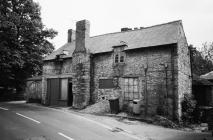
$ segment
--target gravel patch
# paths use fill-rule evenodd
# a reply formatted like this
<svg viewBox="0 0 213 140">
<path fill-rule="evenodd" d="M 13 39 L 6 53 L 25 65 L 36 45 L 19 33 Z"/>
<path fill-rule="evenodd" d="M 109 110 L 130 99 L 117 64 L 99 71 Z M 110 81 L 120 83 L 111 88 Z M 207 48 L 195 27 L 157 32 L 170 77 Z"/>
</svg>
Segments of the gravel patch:
<svg viewBox="0 0 213 140">
<path fill-rule="evenodd" d="M 109 101 L 105 100 L 103 100 L 101 101 L 96 103 L 92 105 L 87 106 L 85 109 L 78 111 L 82 113 L 96 114 L 109 113 L 110 112 Z"/>
</svg>

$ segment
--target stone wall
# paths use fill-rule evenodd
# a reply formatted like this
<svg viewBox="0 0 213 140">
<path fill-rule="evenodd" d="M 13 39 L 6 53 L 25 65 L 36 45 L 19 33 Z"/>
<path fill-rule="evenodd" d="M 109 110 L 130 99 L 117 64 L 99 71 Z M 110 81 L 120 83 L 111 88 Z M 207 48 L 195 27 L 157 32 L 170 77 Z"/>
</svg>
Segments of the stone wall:
<svg viewBox="0 0 213 140">
<path fill-rule="evenodd" d="M 60 77 L 62 75 L 71 74 L 72 72 L 72 59 L 70 58 L 68 59 L 64 59 L 63 62 L 58 62 L 55 60 L 49 61 L 45 61 L 43 67 L 43 75 L 46 76 L 58 76 Z"/>
<path fill-rule="evenodd" d="M 63 62 L 60 63 L 55 61 L 56 60 L 48 61 L 44 61 L 43 67 L 42 84 L 42 103 L 44 104 L 48 104 L 47 93 L 47 79 L 50 78 L 71 78 L 73 74 L 72 69 L 72 59 L 70 58 L 68 59 L 64 59 Z"/>
<path fill-rule="evenodd" d="M 89 103 L 90 99 L 90 62 L 90 54 L 88 53 L 75 53 L 77 54 L 73 54 L 73 69 L 72 67 L 73 74 L 72 81 L 73 89 L 72 87 L 73 95 L 73 107 L 78 108 L 82 108 L 86 107 Z"/>
<path fill-rule="evenodd" d="M 190 58 L 190 54 L 188 46 L 183 29 L 184 28 L 180 28 L 179 38 L 178 43 L 178 50 L 177 48 L 178 54 L 178 89 L 178 99 L 177 110 L 178 114 L 177 118 L 180 118 L 181 114 L 181 103 L 183 99 L 184 94 L 192 94 L 192 84 L 191 69 Z M 183 25 L 179 26 L 182 27 L 182 26 Z"/>
<path fill-rule="evenodd" d="M 124 92 L 124 77 L 137 77 L 139 82 L 139 89 L 140 99 L 142 99 L 143 109 L 147 106 L 147 114 L 156 114 L 156 110 L 163 101 L 164 105 L 159 107 L 168 109 L 169 115 L 172 115 L 173 103 L 173 97 L 172 97 L 177 90 L 173 90 L 174 84 L 173 79 L 175 78 L 174 75 L 177 75 L 177 71 L 176 74 L 173 65 L 176 57 L 171 57 L 172 51 L 173 45 L 168 46 L 161 46 L 150 48 L 145 48 L 129 51 L 125 51 L 126 53 L 125 63 L 121 66 L 122 71 L 122 75 L 118 76 L 118 87 L 121 88 L 109 89 L 99 89 L 99 79 L 106 79 L 115 78 L 115 74 L 114 71 L 115 67 L 113 59 L 113 52 L 109 53 L 101 54 L 97 54 L 93 56 L 93 65 L 94 73 L 93 71 L 94 78 L 93 80 L 94 84 L 92 92 L 92 98 L 93 102 L 104 99 L 108 99 L 112 95 L 116 93 L 116 96 L 123 97 Z M 145 76 L 145 69 L 147 69 L 147 72 Z M 146 97 L 145 92 L 148 96 Z M 121 100 L 121 102 L 125 102 Z M 146 101 L 148 102 L 146 105 Z M 165 107 L 169 106 L 168 108 Z"/>
<path fill-rule="evenodd" d="M 139 91 L 142 99 L 142 103 L 144 107 L 144 113 L 146 113 L 146 108 L 148 114 L 156 114 L 157 108 L 161 110 L 170 116 L 172 115 L 173 104 L 173 96 L 176 91 L 173 90 L 173 87 L 177 86 L 172 82 L 174 78 L 173 75 L 176 75 L 173 63 L 176 59 L 171 56 L 176 55 L 170 50 L 175 49 L 173 44 L 169 46 L 161 46 L 150 48 L 145 49 L 141 49 L 141 51 L 129 52 L 127 52 L 126 65 L 124 72 L 124 76 L 138 76 L 139 80 Z M 145 73 L 145 69 L 147 69 L 146 75 Z"/>
<path fill-rule="evenodd" d="M 113 71 L 112 67 L 113 63 L 113 57 L 112 53 L 104 53 L 102 54 L 97 54 L 93 56 L 92 61 L 93 65 L 92 72 L 93 70 L 91 77 L 93 77 L 93 86 L 91 92 L 91 98 L 93 103 L 99 100 L 103 99 L 107 99 L 109 98 L 109 94 L 113 92 L 113 89 L 99 89 L 99 79 L 104 79 L 113 78 Z"/>
</svg>

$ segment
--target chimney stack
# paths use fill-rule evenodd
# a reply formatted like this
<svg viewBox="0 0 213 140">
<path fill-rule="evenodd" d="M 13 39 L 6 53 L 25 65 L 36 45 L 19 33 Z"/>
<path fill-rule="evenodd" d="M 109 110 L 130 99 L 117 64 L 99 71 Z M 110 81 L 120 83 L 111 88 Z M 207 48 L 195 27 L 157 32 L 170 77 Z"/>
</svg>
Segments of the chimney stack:
<svg viewBox="0 0 213 140">
<path fill-rule="evenodd" d="M 123 28 L 121 28 L 121 32 L 129 31 L 133 29 L 126 27 Z"/>
<path fill-rule="evenodd" d="M 88 20 L 80 20 L 82 21 L 78 21 L 76 24 L 76 44 L 74 52 L 75 53 L 84 52 L 82 53 L 86 52 L 86 50 L 87 40 L 89 39 L 90 29 L 90 24 Z"/>
<path fill-rule="evenodd" d="M 68 32 L 68 43 L 70 43 L 74 41 L 75 39 L 75 33 L 76 35 L 75 30 L 69 29 Z"/>
</svg>

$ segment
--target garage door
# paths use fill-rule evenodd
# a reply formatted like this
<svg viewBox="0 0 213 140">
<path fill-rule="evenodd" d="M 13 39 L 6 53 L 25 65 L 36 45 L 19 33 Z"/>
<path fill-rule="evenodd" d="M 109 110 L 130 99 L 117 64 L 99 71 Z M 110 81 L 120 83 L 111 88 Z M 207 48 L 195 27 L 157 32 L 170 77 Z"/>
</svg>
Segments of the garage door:
<svg viewBox="0 0 213 140">
<path fill-rule="evenodd" d="M 47 82 L 47 93 L 48 97 L 49 105 L 57 105 L 58 103 L 59 96 L 60 90 L 60 81 L 57 77 L 57 79 L 48 79 Z"/>
</svg>

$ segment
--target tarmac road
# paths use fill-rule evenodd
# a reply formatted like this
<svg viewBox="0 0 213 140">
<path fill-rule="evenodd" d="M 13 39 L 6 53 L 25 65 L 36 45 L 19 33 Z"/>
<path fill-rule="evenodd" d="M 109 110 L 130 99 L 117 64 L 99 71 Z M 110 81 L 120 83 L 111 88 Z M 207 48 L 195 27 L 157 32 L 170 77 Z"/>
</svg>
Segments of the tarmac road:
<svg viewBox="0 0 213 140">
<path fill-rule="evenodd" d="M 4 103 L 0 103 L 0 140 L 134 140 L 138 137 L 132 137 L 122 132 L 116 131 L 112 131 L 111 128 L 106 125 L 100 124 L 77 114 L 68 113 L 59 111 L 52 109 L 37 106 L 33 106 L 26 104 L 13 102 Z"/>
</svg>

